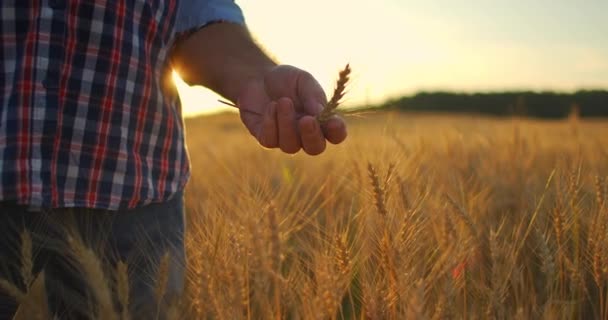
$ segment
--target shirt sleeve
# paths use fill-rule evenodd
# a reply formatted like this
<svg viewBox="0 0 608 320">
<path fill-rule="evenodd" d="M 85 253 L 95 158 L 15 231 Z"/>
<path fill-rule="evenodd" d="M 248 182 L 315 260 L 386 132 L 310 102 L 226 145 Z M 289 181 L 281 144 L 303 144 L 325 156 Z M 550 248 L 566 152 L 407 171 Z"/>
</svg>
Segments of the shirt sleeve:
<svg viewBox="0 0 608 320">
<path fill-rule="evenodd" d="M 244 17 L 240 7 L 236 4 L 234 0 L 180 0 L 178 7 L 174 31 L 179 34 L 190 31 L 213 22 L 222 21 L 230 22 L 245 25 Z"/>
</svg>

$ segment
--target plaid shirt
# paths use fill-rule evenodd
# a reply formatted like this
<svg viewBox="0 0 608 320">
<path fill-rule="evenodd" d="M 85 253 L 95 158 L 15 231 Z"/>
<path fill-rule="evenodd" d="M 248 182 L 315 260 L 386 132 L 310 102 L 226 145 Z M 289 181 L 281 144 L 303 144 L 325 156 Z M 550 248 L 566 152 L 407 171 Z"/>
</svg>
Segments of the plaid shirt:
<svg viewBox="0 0 608 320">
<path fill-rule="evenodd" d="M 222 20 L 244 23 L 240 10 L 232 0 L 114 0 L 0 0 L 0 90 L 0 200 L 13 200 L 34 208 L 63 207 L 82 207 L 114 210 L 141 206 L 149 203 L 166 201 L 182 190 L 189 176 L 189 164 L 184 141 L 184 132 L 179 100 L 171 75 L 169 52 L 178 35 L 213 21 Z"/>
</svg>

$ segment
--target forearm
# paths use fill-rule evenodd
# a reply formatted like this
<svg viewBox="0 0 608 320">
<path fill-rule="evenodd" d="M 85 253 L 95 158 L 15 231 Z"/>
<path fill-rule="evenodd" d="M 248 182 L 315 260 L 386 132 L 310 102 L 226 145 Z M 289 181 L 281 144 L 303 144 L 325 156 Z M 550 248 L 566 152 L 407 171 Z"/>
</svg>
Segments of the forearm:
<svg viewBox="0 0 608 320">
<path fill-rule="evenodd" d="M 177 44 L 176 48 L 173 54 L 173 66 L 186 83 L 193 85 L 202 85 L 212 90 L 234 102 L 243 88 L 251 79 L 262 76 L 277 64 L 261 50 L 255 43 L 245 27 L 230 23 L 215 23 L 200 29 Z"/>
</svg>

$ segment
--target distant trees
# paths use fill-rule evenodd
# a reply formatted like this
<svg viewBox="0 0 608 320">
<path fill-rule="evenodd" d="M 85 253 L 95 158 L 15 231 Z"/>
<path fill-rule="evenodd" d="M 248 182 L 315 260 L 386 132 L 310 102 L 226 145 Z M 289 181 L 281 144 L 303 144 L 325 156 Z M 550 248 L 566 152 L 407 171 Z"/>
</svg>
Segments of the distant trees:
<svg viewBox="0 0 608 320">
<path fill-rule="evenodd" d="M 591 90 L 572 93 L 540 92 L 525 91 L 519 92 L 475 93 L 471 94 L 450 92 L 422 92 L 412 96 L 404 97 L 387 102 L 384 106 L 409 111 L 454 112 L 479 113 L 500 116 L 510 116 L 515 115 L 548 118 L 561 118 L 566 117 L 572 112 L 577 112 L 580 117 L 608 117 L 608 91 L 598 90 Z"/>
</svg>

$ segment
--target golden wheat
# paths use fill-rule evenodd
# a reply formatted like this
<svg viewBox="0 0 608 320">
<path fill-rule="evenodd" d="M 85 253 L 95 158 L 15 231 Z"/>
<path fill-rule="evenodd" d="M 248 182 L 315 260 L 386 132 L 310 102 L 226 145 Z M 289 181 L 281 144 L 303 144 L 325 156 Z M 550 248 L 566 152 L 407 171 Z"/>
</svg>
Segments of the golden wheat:
<svg viewBox="0 0 608 320">
<path fill-rule="evenodd" d="M 48 306 L 45 282 L 45 275 L 42 271 L 35 279 L 33 279 L 28 290 L 27 294 L 21 302 L 20 300 L 20 304 L 13 319 L 16 320 L 46 320 L 51 319 L 50 312 Z"/>
<path fill-rule="evenodd" d="M 347 64 L 343 70 L 339 72 L 339 76 L 331 98 L 323 108 L 321 112 L 317 117 L 318 121 L 322 123 L 328 121 L 332 117 L 336 115 L 337 109 L 340 105 L 341 101 L 345 94 L 345 90 L 348 82 L 351 71 L 349 63 Z"/>
<path fill-rule="evenodd" d="M 388 214 L 387 209 L 385 203 L 385 193 L 380 183 L 380 180 L 377 173 L 375 167 L 370 163 L 368 163 L 368 172 L 372 187 L 375 201 L 376 208 L 379 214 L 385 218 Z"/>
<path fill-rule="evenodd" d="M 129 282 L 128 268 L 127 264 L 122 261 L 119 261 L 116 266 L 116 272 L 115 270 L 116 280 L 116 290 L 118 301 L 120 305 L 121 315 L 121 320 L 127 320 L 131 319 L 129 309 L 130 305 L 129 300 L 130 291 Z"/>
<path fill-rule="evenodd" d="M 74 233 L 67 235 L 67 243 L 73 256 L 82 268 L 82 273 L 84 278 L 92 292 L 95 298 L 96 312 L 94 313 L 97 318 L 102 318 L 110 320 L 118 319 L 118 315 L 113 304 L 112 292 L 106 278 L 103 265 L 98 256 L 94 251 L 86 246 L 81 238 Z"/>
<path fill-rule="evenodd" d="M 32 243 L 31 234 L 27 231 L 22 231 L 21 234 L 21 274 L 23 281 L 24 285 L 27 287 L 32 283 L 34 278 L 32 273 L 33 267 L 33 247 Z"/>
<path fill-rule="evenodd" d="M 572 136 L 568 121 L 503 120 L 464 116 L 453 118 L 439 116 L 383 113 L 351 121 L 349 142 L 312 161 L 304 155 L 287 156 L 244 143 L 249 136 L 238 127 L 238 117 L 227 115 L 188 121 L 193 176 L 186 193 L 188 228 L 186 237 L 188 254 L 186 294 L 178 300 L 163 301 L 169 318 L 200 319 L 248 319 L 271 318 L 310 319 L 427 319 L 605 319 L 608 314 L 608 272 L 606 187 L 608 138 L 604 121 L 577 120 L 577 136 Z M 123 314 L 128 303 L 128 265 L 106 266 L 83 244 L 70 244 L 85 262 L 81 268 L 96 300 L 118 302 L 89 311 L 92 317 L 138 318 L 137 314 Z M 21 237 L 25 247 L 15 251 L 22 261 L 15 261 L 17 279 L 0 280 L 0 288 L 21 302 L 20 316 L 35 293 L 40 293 L 40 275 L 33 275 L 27 257 L 31 255 L 26 236 Z M 162 266 L 151 286 L 157 286 L 157 297 L 165 296 L 167 275 Z M 115 284 L 105 278 L 112 273 Z M 40 304 L 39 311 L 48 308 Z"/>
</svg>

